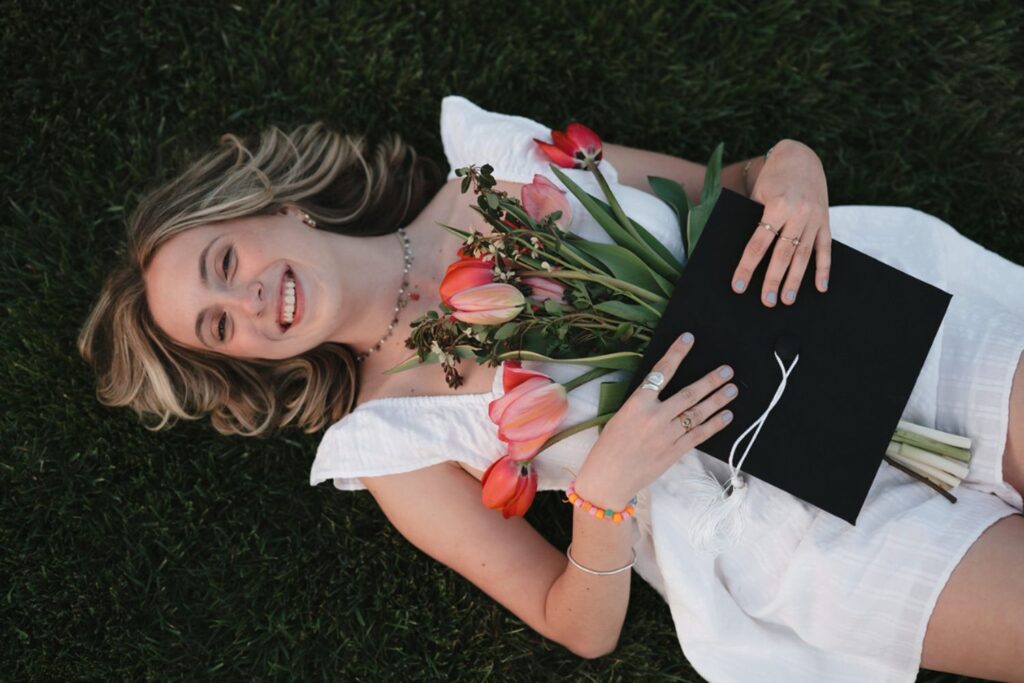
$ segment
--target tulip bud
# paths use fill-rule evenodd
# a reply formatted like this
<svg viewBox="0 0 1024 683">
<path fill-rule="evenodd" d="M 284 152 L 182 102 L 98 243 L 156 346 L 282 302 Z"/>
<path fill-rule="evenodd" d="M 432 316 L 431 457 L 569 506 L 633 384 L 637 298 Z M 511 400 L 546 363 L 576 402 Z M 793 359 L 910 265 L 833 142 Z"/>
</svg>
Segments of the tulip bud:
<svg viewBox="0 0 1024 683">
<path fill-rule="evenodd" d="M 482 500 L 485 506 L 492 509 L 500 509 L 505 519 L 513 515 L 522 516 L 531 505 L 537 491 L 537 474 L 528 462 L 514 462 L 506 455 L 494 461 L 485 472 L 482 479 Z"/>
<path fill-rule="evenodd" d="M 507 362 L 503 372 L 504 395 L 489 404 L 489 417 L 499 427 L 498 438 L 509 444 L 509 458 L 518 461 L 531 459 L 560 426 L 568 410 L 568 402 L 565 388 L 542 373 L 524 370 L 516 364 L 510 367 Z"/>
<path fill-rule="evenodd" d="M 564 133 L 553 129 L 551 133 L 553 144 L 547 142 L 534 139 L 541 150 L 553 163 L 565 168 L 586 168 L 589 163 L 598 164 L 603 157 L 603 149 L 601 140 L 594 131 L 580 123 L 570 123 Z"/>
<path fill-rule="evenodd" d="M 525 210 L 530 217 L 539 222 L 549 215 L 557 211 L 561 212 L 561 217 L 554 222 L 563 230 L 567 230 L 571 222 L 571 208 L 564 192 L 542 175 L 535 173 L 532 183 L 523 186 L 521 190 L 521 201 Z"/>
<path fill-rule="evenodd" d="M 532 291 L 530 298 L 537 301 L 543 301 L 551 299 L 561 303 L 565 302 L 564 295 L 565 287 L 558 281 L 546 278 L 536 277 L 531 277 L 522 279 L 522 283 L 531 287 Z"/>
<path fill-rule="evenodd" d="M 463 254 L 461 259 L 449 265 L 440 286 L 439 290 L 442 301 L 447 305 L 451 305 L 451 298 L 456 294 L 465 290 L 494 282 L 492 265 L 471 257 L 467 259 Z"/>
<path fill-rule="evenodd" d="M 493 283 L 462 290 L 452 295 L 447 303 L 456 310 L 451 314 L 458 320 L 472 324 L 495 325 L 507 322 L 519 315 L 526 303 L 525 298 L 520 290 L 510 284 Z"/>
</svg>

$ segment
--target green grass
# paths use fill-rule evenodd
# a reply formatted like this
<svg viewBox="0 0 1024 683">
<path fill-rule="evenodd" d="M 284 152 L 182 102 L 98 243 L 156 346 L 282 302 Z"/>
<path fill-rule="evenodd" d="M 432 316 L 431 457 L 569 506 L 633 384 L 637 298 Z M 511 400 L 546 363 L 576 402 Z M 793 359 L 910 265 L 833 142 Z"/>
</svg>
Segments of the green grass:
<svg viewBox="0 0 1024 683">
<path fill-rule="evenodd" d="M 168 174 L 188 150 L 207 148 L 221 131 L 251 132 L 268 123 L 293 124 L 321 117 L 348 131 L 400 131 L 424 153 L 444 162 L 436 129 L 441 96 L 460 93 L 489 109 L 522 115 L 556 126 L 577 117 L 613 141 L 704 161 L 716 141 L 725 140 L 727 161 L 753 156 L 784 136 L 803 140 L 819 153 L 827 170 L 832 204 L 909 205 L 937 215 L 973 239 L 1018 262 L 1024 261 L 1024 39 L 1024 6 L 1014 1 L 965 3 L 737 2 L 465 2 L 171 3 L 2 1 L 0 7 L 2 46 L 0 262 L 0 487 L 0 660 L 10 680 L 274 679 L 353 680 L 456 678 L 467 680 L 543 679 L 700 681 L 680 652 L 668 610 L 651 589 L 636 579 L 624 636 L 614 655 L 589 663 L 540 638 L 467 582 L 420 554 L 390 528 L 369 497 L 306 484 L 317 438 L 291 433 L 261 441 L 219 437 L 204 424 L 182 425 L 165 434 L 148 433 L 129 412 L 106 410 L 95 401 L 90 373 L 73 351 L 75 334 L 120 246 L 124 217 L 144 189 Z M 568 541 L 568 512 L 548 493 L 530 517 L 556 544 Z M 955 680 L 923 671 L 921 681 Z"/>
</svg>

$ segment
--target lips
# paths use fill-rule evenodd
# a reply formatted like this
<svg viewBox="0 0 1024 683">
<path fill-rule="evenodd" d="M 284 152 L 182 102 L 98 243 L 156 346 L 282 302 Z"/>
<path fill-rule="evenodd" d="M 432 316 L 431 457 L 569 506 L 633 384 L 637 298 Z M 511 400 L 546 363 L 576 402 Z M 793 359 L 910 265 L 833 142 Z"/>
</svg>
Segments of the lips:
<svg viewBox="0 0 1024 683">
<path fill-rule="evenodd" d="M 303 305 L 302 288 L 297 276 L 291 268 L 287 267 L 282 275 L 279 287 L 278 306 L 278 323 L 281 330 L 285 332 L 300 321 L 303 313 Z"/>
</svg>

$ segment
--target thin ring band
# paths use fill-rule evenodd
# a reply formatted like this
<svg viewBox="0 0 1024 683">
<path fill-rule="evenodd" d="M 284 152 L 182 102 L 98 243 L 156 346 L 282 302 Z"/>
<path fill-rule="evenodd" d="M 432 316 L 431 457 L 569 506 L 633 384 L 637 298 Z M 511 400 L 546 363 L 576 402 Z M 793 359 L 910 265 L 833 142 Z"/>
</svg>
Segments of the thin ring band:
<svg viewBox="0 0 1024 683">
<path fill-rule="evenodd" d="M 774 235 L 779 236 L 779 231 L 776 229 L 769 223 L 764 222 L 759 220 L 758 226 L 763 227 Z"/>
<path fill-rule="evenodd" d="M 799 238 L 791 238 L 783 236 L 781 234 L 777 236 L 779 237 L 779 239 L 790 241 L 793 245 L 794 247 L 798 245 L 799 243 Z"/>
<path fill-rule="evenodd" d="M 692 417 L 688 414 L 684 413 L 685 414 L 677 415 L 675 419 L 680 423 L 684 430 L 684 435 L 692 429 L 694 425 Z"/>
</svg>

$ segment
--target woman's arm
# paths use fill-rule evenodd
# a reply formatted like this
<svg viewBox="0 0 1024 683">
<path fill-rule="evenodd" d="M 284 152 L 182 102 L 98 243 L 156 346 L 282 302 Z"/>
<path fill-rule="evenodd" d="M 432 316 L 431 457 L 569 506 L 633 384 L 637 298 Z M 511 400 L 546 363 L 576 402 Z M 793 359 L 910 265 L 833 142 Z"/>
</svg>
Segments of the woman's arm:
<svg viewBox="0 0 1024 683">
<path fill-rule="evenodd" d="M 593 658 L 612 652 L 618 640 L 629 599 L 630 571 L 611 576 L 592 576 L 570 566 L 565 557 L 519 516 L 506 519 L 480 502 L 480 483 L 457 465 L 444 463 L 407 473 L 362 479 L 392 524 L 419 549 L 458 572 L 545 637 L 558 642 L 579 656 Z M 616 524 L 598 520 L 576 510 L 573 523 L 573 557 L 583 565 L 599 570 L 613 569 L 628 564 L 632 556 L 628 523 Z"/>
<path fill-rule="evenodd" d="M 652 175 L 669 178 L 681 184 L 693 203 L 699 202 L 706 166 L 698 163 L 673 156 L 650 151 L 604 143 L 604 157 L 617 169 L 620 183 L 651 193 L 647 177 Z M 723 167 L 721 173 L 722 186 L 749 197 L 765 160 L 762 155 L 750 160 L 743 160 Z M 747 161 L 752 161 L 746 179 L 742 171 Z"/>
</svg>

